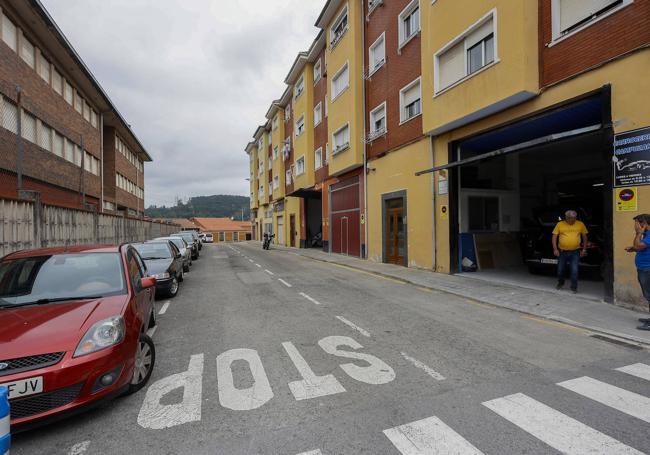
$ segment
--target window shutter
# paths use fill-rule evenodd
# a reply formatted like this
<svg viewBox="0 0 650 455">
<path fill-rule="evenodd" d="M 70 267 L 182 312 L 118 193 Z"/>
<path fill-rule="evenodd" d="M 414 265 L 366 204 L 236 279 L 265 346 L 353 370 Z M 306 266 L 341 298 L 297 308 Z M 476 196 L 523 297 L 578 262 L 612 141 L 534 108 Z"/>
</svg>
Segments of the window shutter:
<svg viewBox="0 0 650 455">
<path fill-rule="evenodd" d="M 463 40 L 443 54 L 439 56 L 438 61 L 439 89 L 445 88 L 451 85 L 465 76 L 465 65 L 464 44 Z"/>
<path fill-rule="evenodd" d="M 55 132 L 54 138 L 53 149 L 53 153 L 60 157 L 63 157 L 64 137 L 59 134 Z"/>
<path fill-rule="evenodd" d="M 403 106 L 407 106 L 415 101 L 420 99 L 420 84 L 418 83 L 413 86 L 404 92 L 403 93 Z"/>
<path fill-rule="evenodd" d="M 33 69 L 35 68 L 35 49 L 34 45 L 23 36 L 21 43 L 21 50 L 20 55 L 23 60 Z"/>
<path fill-rule="evenodd" d="M 598 12 L 618 2 L 615 0 L 560 0 L 560 31 L 564 32 L 578 23 L 594 15 Z"/>
<path fill-rule="evenodd" d="M 13 133 L 17 135 L 18 112 L 17 105 L 5 98 L 0 97 L 0 101 L 2 101 L 2 126 Z"/>
<path fill-rule="evenodd" d="M 494 32 L 493 27 L 493 20 L 492 18 L 480 26 L 469 35 L 466 39 L 466 47 L 470 48 L 481 41 Z"/>
<path fill-rule="evenodd" d="M 23 138 L 33 143 L 36 143 L 36 118 L 27 112 L 23 111 L 22 122 L 21 129 L 22 127 L 22 134 Z"/>
<path fill-rule="evenodd" d="M 39 54 L 39 74 L 43 80 L 47 82 L 49 85 L 50 81 L 50 64 L 48 60 L 41 54 Z"/>
<path fill-rule="evenodd" d="M 42 148 L 48 151 L 52 151 L 52 141 L 51 132 L 52 132 L 51 128 L 40 121 L 39 126 L 38 141 L 38 145 Z"/>
<path fill-rule="evenodd" d="M 2 38 L 5 43 L 15 52 L 17 51 L 17 29 L 16 25 L 3 15 L 2 18 Z"/>
<path fill-rule="evenodd" d="M 54 91 L 60 95 L 63 93 L 62 84 L 63 80 L 61 75 L 54 67 L 52 70 L 52 84 Z"/>
</svg>

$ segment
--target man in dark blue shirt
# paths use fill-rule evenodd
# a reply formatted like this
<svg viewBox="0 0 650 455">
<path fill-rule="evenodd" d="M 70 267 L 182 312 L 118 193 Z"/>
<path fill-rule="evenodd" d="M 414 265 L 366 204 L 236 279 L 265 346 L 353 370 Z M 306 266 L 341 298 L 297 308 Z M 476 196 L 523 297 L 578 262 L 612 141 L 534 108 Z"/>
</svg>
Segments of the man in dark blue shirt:
<svg viewBox="0 0 650 455">
<path fill-rule="evenodd" d="M 635 262 L 637 270 L 638 278 L 643 294 L 650 306 L 650 214 L 642 214 L 634 217 L 635 225 L 635 236 L 633 246 L 626 248 L 626 251 L 636 253 Z M 637 329 L 650 331 L 650 318 L 638 319 L 643 324 Z"/>
</svg>

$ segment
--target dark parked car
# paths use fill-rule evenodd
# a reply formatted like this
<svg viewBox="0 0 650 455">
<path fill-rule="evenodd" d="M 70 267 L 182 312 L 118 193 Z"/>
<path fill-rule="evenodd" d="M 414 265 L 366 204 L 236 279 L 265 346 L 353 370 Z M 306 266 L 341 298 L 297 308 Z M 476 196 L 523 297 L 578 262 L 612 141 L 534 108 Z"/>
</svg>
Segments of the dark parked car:
<svg viewBox="0 0 650 455">
<path fill-rule="evenodd" d="M 149 380 L 155 361 L 155 346 L 146 331 L 155 324 L 154 293 L 155 279 L 146 275 L 146 268 L 136 250 L 128 245 L 118 246 L 93 246 L 65 247 L 22 251 L 10 254 L 0 260 L 0 363 L 4 366 L 0 372 L 0 385 L 8 386 L 12 429 L 16 431 L 81 411 L 110 398 L 140 390 Z"/>
<path fill-rule="evenodd" d="M 183 271 L 186 273 L 190 271 L 190 267 L 192 264 L 192 252 L 191 248 L 183 238 L 179 237 L 160 237 L 153 240 L 157 241 L 166 240 L 173 242 L 180 251 L 180 252 L 183 257 Z"/>
<path fill-rule="evenodd" d="M 180 237 L 184 239 L 188 244 L 191 248 L 192 253 L 191 257 L 194 261 L 199 258 L 199 243 L 194 238 L 194 237 L 190 231 L 182 231 L 182 232 L 171 234 L 171 236 L 176 237 Z"/>
<path fill-rule="evenodd" d="M 551 240 L 553 230 L 556 224 L 564 218 L 564 212 L 570 208 L 558 207 L 545 207 L 535 211 L 533 220 L 528 226 L 522 229 L 522 249 L 524 260 L 531 273 L 554 273 L 557 267 L 558 260 L 554 255 Z M 603 262 L 603 235 L 602 228 L 598 223 L 594 223 L 585 210 L 575 209 L 578 213 L 578 219 L 587 225 L 589 242 L 587 246 L 587 256 L 581 258 L 579 265 L 581 272 L 585 272 L 594 276 L 600 276 Z"/>
<path fill-rule="evenodd" d="M 150 276 L 156 277 L 156 298 L 164 295 L 172 298 L 176 296 L 179 290 L 179 283 L 183 281 L 183 259 L 181 254 L 177 247 L 170 241 L 149 241 L 151 242 L 132 244 L 136 249 L 144 261 Z"/>
<path fill-rule="evenodd" d="M 197 242 L 199 250 L 201 250 L 203 245 L 203 240 L 197 231 L 193 230 L 187 230 L 182 232 L 187 232 L 191 233 L 195 241 L 196 242 Z"/>
</svg>

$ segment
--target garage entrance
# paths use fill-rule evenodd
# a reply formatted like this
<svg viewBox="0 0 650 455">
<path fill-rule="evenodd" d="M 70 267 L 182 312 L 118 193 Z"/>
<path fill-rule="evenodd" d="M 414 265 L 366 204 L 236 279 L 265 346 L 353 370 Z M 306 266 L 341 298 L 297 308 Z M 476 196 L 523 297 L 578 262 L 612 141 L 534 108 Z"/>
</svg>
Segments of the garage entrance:
<svg viewBox="0 0 650 455">
<path fill-rule="evenodd" d="M 331 252 L 353 256 L 360 257 L 361 253 L 360 202 L 361 201 L 359 176 L 357 176 L 330 186 L 330 202 L 331 212 L 330 226 Z"/>
<path fill-rule="evenodd" d="M 455 143 L 450 151 L 454 163 L 448 168 L 453 185 L 450 190 L 451 246 L 456 262 L 452 267 L 457 272 L 492 281 L 498 281 L 547 290 L 555 288 L 557 262 L 551 244 L 552 230 L 567 210 L 575 210 L 589 230 L 588 254 L 580 262 L 579 295 L 611 301 L 613 293 L 612 240 L 612 161 L 613 134 L 609 118 L 609 91 L 604 92 L 546 112 L 506 127 Z"/>
</svg>

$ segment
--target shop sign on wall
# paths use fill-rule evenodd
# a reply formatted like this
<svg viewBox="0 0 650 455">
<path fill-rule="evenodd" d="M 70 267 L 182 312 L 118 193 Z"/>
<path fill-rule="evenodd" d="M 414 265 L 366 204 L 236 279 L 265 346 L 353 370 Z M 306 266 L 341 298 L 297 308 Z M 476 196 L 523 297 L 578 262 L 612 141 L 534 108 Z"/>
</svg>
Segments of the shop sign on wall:
<svg viewBox="0 0 650 455">
<path fill-rule="evenodd" d="M 616 210 L 622 212 L 636 212 L 638 209 L 638 193 L 636 187 L 628 187 L 626 188 L 620 188 L 616 189 Z"/>
<path fill-rule="evenodd" d="M 615 136 L 614 145 L 614 187 L 620 187 L 646 185 L 650 185 L 650 127 L 644 128 L 619 134 Z"/>
</svg>

